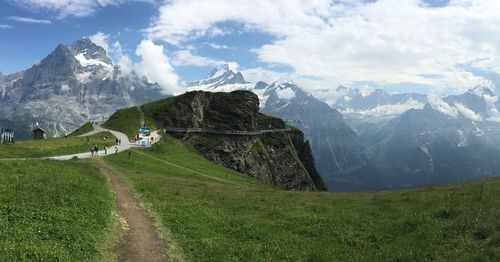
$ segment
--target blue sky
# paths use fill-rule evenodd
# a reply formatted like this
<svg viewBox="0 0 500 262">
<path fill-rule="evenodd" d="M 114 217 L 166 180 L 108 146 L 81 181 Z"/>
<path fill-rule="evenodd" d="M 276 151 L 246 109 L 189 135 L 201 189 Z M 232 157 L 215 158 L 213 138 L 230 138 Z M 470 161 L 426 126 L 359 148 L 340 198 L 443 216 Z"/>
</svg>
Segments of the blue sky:
<svg viewBox="0 0 500 262">
<path fill-rule="evenodd" d="M 163 79 L 162 84 L 178 90 L 185 82 L 201 78 L 217 65 L 228 63 L 251 81 L 293 80 L 313 92 L 317 89 L 335 89 L 338 85 L 359 86 L 368 85 L 393 92 L 450 93 L 461 92 L 476 85 L 494 86 L 499 83 L 500 65 L 498 57 L 500 53 L 500 19 L 496 13 L 500 8 L 499 0 L 381 0 L 377 1 L 355 0 L 278 0 L 274 1 L 262 0 L 249 1 L 241 0 L 174 0 L 166 1 L 144 0 L 131 1 L 119 0 L 5 0 L 0 2 L 0 71 L 7 74 L 25 69 L 46 56 L 60 43 L 68 44 L 84 36 L 94 36 L 99 32 L 116 64 L 120 66 L 119 59 L 132 69 L 152 67 L 165 68 L 167 79 L 155 75 L 158 70 L 149 72 L 152 79 Z M 154 53 L 160 61 L 146 61 L 144 51 L 137 55 L 140 48 L 158 48 L 163 54 Z M 117 49 L 116 41 L 121 49 Z"/>
</svg>

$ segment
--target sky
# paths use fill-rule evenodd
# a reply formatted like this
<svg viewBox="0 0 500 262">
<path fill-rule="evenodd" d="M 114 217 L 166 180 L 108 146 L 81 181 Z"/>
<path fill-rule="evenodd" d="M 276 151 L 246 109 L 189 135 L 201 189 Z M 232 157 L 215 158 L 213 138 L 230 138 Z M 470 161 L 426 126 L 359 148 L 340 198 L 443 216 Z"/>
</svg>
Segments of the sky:
<svg viewBox="0 0 500 262">
<path fill-rule="evenodd" d="M 82 37 L 88 37 L 105 48 L 115 64 L 125 71 L 140 71 L 151 81 L 157 82 L 171 92 L 181 92 L 187 82 L 202 78 L 214 67 L 225 64 L 242 73 L 248 81 L 256 82 L 262 80 L 267 82 L 292 80 L 307 90 L 334 90 L 340 85 L 356 87 L 367 86 L 381 88 L 393 93 L 408 92 L 443 94 L 457 94 L 478 85 L 500 88 L 500 1 L 494 0 L 232 0 L 0 0 L 0 73 L 9 74 L 26 69 L 46 56 L 60 43 L 69 44 Z"/>
</svg>

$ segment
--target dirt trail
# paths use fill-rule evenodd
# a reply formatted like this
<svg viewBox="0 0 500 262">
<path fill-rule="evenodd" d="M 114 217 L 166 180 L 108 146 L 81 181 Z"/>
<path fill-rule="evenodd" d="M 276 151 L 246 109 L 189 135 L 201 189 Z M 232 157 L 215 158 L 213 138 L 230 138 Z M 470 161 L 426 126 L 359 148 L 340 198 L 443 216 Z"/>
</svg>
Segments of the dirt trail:
<svg viewBox="0 0 500 262">
<path fill-rule="evenodd" d="M 135 198 L 132 192 L 124 183 L 115 170 L 103 161 L 99 161 L 101 170 L 109 175 L 114 192 L 116 205 L 120 214 L 126 221 L 128 225 L 128 229 L 122 242 L 116 249 L 116 254 L 119 261 L 166 261 L 167 259 L 165 255 L 167 246 L 159 237 L 155 227 L 153 219 L 148 215 L 145 209 L 141 206 L 139 201 Z"/>
</svg>

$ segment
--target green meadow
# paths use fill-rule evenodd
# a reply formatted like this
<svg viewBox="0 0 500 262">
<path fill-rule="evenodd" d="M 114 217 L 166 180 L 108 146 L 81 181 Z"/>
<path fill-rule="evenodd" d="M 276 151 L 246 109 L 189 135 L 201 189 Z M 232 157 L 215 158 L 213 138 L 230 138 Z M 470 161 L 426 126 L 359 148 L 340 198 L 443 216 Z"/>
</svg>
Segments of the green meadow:
<svg viewBox="0 0 500 262">
<path fill-rule="evenodd" d="M 65 137 L 51 138 L 40 140 L 22 140 L 18 141 L 14 144 L 0 144 L 0 158 L 31 158 L 63 155 L 79 153 L 85 152 L 89 152 L 92 145 L 96 145 L 100 148 L 106 146 L 110 146 L 114 144 L 115 138 L 110 132 L 102 132 L 88 137 L 88 142 L 86 137 L 79 137 L 70 135 L 66 139 Z M 105 136 L 107 136 L 108 140 L 104 140 Z"/>
<path fill-rule="evenodd" d="M 132 149 L 130 158 L 127 152 L 99 159 L 116 171 L 132 189 L 155 219 L 161 236 L 168 241 L 168 257 L 174 261 L 431 261 L 500 261 L 500 178 L 461 184 L 384 192 L 362 193 L 299 192 L 283 191 L 207 160 L 192 147 L 164 134 L 162 140 L 150 149 Z M 0 161 L 0 260 L 96 261 L 109 259 L 109 240 L 114 238 L 112 230 L 116 212 L 110 185 L 96 159 L 61 161 Z M 0 146 L 0 155 L 39 156 L 49 153 L 65 154 L 68 141 L 74 141 L 72 152 L 81 148 L 87 152 L 86 138 L 70 137 L 37 141 L 27 141 L 23 149 L 7 150 L 19 147 L 24 143 Z M 91 137 L 90 143 L 100 143 L 103 133 Z M 122 129 L 132 129 L 130 124 L 121 124 Z"/>
<path fill-rule="evenodd" d="M 91 163 L 83 160 L 59 161 L 38 160 L 34 161 L 0 161 L 0 261 L 96 261 L 102 258 L 105 251 L 106 244 L 112 223 L 112 212 L 114 208 L 113 197 L 105 176 Z"/>
<path fill-rule="evenodd" d="M 237 260 L 260 261 L 380 261 L 463 260 L 492 261 L 500 258 L 500 178 L 464 184 L 387 192 L 367 193 L 286 192 L 258 182 L 206 160 L 193 148 L 165 135 L 158 146 L 148 150 L 134 150 L 131 159 L 126 154 L 105 158 L 128 182 L 163 226 L 162 232 L 176 244 L 176 251 L 170 256 L 186 258 L 193 261 L 220 261 Z"/>
</svg>

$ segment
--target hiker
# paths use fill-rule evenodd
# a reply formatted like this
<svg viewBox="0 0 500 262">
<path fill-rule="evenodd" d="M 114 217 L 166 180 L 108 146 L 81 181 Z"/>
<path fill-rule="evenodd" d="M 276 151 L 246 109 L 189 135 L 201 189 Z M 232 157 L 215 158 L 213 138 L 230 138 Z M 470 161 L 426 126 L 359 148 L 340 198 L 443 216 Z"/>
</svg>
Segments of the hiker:
<svg viewBox="0 0 500 262">
<path fill-rule="evenodd" d="M 118 147 L 116 146 L 114 147 L 115 153 L 116 156 L 118 152 Z"/>
<path fill-rule="evenodd" d="M 98 156 L 98 153 L 99 149 L 96 145 L 95 147 L 95 156 Z"/>
<path fill-rule="evenodd" d="M 118 145 L 119 141 L 117 137 L 116 140 L 116 145 Z"/>
<path fill-rule="evenodd" d="M 94 147 L 93 145 L 90 149 L 90 156 L 93 157 L 94 155 Z"/>
<path fill-rule="evenodd" d="M 106 147 L 105 145 L 104 150 L 105 155 L 107 155 L 107 145 Z"/>
<path fill-rule="evenodd" d="M 132 155 L 131 151 L 128 151 L 128 155 L 130 159 L 132 156 Z"/>
</svg>

